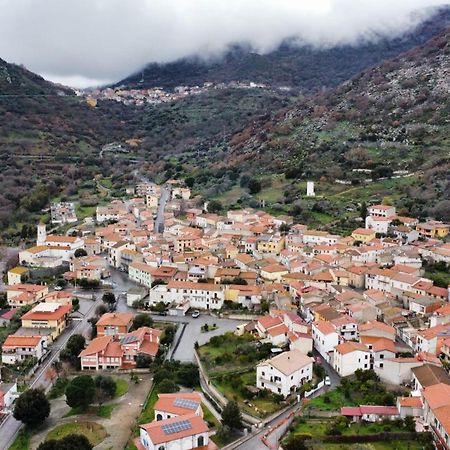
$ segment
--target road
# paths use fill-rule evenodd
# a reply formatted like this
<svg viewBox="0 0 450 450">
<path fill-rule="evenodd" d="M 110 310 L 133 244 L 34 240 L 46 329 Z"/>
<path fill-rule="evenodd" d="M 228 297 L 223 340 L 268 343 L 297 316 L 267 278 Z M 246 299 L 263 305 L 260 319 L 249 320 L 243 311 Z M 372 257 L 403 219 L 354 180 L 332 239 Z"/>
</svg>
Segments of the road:
<svg viewBox="0 0 450 450">
<path fill-rule="evenodd" d="M 90 301 L 91 303 L 82 319 L 76 321 L 72 321 L 68 327 L 63 332 L 55 343 L 51 347 L 49 351 L 50 355 L 38 369 L 29 385 L 30 388 L 40 388 L 45 389 L 50 385 L 50 381 L 46 376 L 46 371 L 53 361 L 59 357 L 60 352 L 65 346 L 70 337 L 74 334 L 87 334 L 89 330 L 90 326 L 88 319 L 93 316 L 97 307 L 101 302 L 101 296 L 94 301 Z M 0 428 L 0 449 L 8 449 L 13 442 L 22 425 L 19 421 L 15 420 L 11 414 L 5 421 Z"/>
<path fill-rule="evenodd" d="M 155 220 L 154 229 L 157 232 L 162 233 L 164 230 L 164 212 L 165 206 L 170 196 L 170 192 L 168 188 L 164 187 L 161 188 L 161 193 L 158 205 L 157 216 Z"/>
</svg>

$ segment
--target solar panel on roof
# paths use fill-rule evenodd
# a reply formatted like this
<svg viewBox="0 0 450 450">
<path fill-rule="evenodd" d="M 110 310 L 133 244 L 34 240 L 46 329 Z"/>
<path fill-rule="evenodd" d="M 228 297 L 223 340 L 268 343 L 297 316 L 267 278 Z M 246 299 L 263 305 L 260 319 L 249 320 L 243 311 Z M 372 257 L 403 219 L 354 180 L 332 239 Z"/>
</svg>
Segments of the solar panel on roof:
<svg viewBox="0 0 450 450">
<path fill-rule="evenodd" d="M 174 402 L 174 406 L 190 409 L 195 411 L 198 407 L 199 403 L 192 400 L 180 398 L 177 398 Z"/>
<path fill-rule="evenodd" d="M 134 336 L 126 336 L 121 339 L 121 344 L 125 345 L 126 344 L 136 341 L 138 339 Z"/>
<path fill-rule="evenodd" d="M 166 424 L 162 425 L 161 428 L 165 434 L 171 434 L 176 433 L 187 430 L 192 428 L 192 424 L 187 420 L 182 421 L 168 424 Z"/>
</svg>

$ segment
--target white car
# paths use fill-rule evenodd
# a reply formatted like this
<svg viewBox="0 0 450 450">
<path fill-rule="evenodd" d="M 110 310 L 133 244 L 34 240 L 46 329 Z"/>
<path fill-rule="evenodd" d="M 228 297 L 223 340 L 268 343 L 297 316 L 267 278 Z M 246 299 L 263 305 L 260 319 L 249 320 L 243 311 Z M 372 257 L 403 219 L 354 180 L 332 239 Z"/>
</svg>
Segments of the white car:
<svg viewBox="0 0 450 450">
<path fill-rule="evenodd" d="M 62 291 L 63 289 L 64 288 L 58 285 L 54 287 L 54 290 L 57 291 Z"/>
<path fill-rule="evenodd" d="M 198 318 L 200 316 L 200 312 L 198 310 L 194 310 L 192 313 L 192 318 Z"/>
<path fill-rule="evenodd" d="M 326 376 L 324 380 L 326 386 L 331 386 L 331 381 L 329 376 Z"/>
</svg>

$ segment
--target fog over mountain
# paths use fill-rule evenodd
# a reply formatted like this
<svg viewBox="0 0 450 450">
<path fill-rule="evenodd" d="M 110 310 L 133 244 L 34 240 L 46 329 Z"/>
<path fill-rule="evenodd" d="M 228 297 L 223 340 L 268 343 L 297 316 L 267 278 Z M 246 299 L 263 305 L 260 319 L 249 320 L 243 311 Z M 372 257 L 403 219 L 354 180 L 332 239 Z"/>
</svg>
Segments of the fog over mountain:
<svg viewBox="0 0 450 450">
<path fill-rule="evenodd" d="M 14 63 L 21 64 L 51 80 L 77 87 L 83 87 L 117 81 L 151 62 L 170 62 L 186 56 L 197 55 L 207 58 L 218 57 L 233 44 L 246 43 L 256 52 L 265 53 L 276 49 L 284 39 L 294 37 L 298 43 L 322 47 L 357 43 L 389 36 L 395 37 L 414 27 L 432 14 L 436 6 L 450 4 L 450 0 L 191 0 L 134 0 L 128 3 L 121 0 L 0 0 L 0 57 Z"/>
</svg>

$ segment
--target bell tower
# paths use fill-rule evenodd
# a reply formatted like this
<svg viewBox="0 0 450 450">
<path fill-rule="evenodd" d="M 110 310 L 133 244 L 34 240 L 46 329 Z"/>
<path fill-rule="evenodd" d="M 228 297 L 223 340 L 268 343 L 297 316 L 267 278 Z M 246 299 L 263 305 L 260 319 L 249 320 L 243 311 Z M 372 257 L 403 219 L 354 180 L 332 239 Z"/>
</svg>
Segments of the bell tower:
<svg viewBox="0 0 450 450">
<path fill-rule="evenodd" d="M 38 246 L 45 245 L 46 237 L 46 225 L 42 223 L 39 223 L 37 226 L 37 240 L 36 245 Z"/>
</svg>

